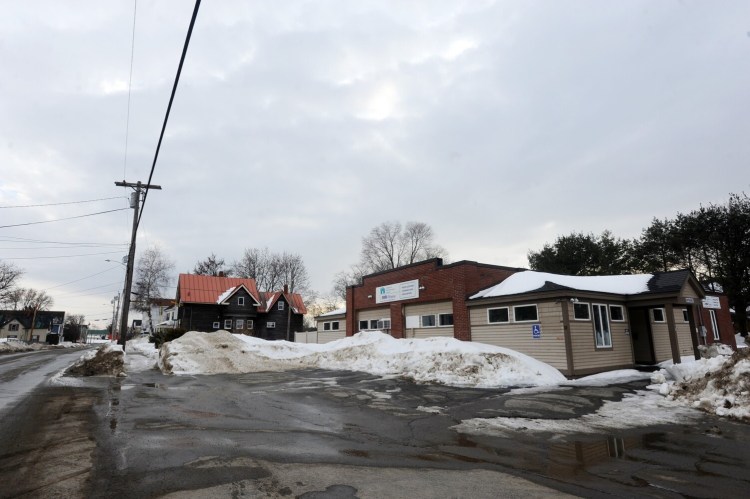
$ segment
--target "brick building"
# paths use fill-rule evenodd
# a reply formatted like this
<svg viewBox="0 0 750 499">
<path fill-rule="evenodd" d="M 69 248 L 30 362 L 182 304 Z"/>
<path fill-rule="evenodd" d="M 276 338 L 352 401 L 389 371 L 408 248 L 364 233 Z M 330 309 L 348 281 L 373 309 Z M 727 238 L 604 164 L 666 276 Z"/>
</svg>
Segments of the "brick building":
<svg viewBox="0 0 750 499">
<path fill-rule="evenodd" d="M 463 340 L 471 340 L 467 302 L 469 296 L 479 291 L 502 281 L 514 273 L 525 269 L 484 264 L 471 261 L 461 261 L 444 265 L 441 258 L 436 258 L 390 270 L 364 276 L 362 284 L 348 287 L 346 299 L 346 332 L 348 336 L 363 330 L 385 330 L 396 338 L 438 336 L 454 337 Z"/>
</svg>

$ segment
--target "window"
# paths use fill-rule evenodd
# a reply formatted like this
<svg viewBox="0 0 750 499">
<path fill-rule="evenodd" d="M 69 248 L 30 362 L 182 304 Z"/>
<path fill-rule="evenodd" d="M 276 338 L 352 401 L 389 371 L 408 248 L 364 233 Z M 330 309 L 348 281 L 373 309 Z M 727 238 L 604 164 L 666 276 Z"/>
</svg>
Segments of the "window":
<svg viewBox="0 0 750 499">
<path fill-rule="evenodd" d="M 8 335 L 7 338 L 10 339 L 17 339 L 17 335 Z"/>
<path fill-rule="evenodd" d="M 715 341 L 719 341 L 720 339 L 719 329 L 715 311 L 714 309 L 709 309 L 709 313 L 711 325 L 713 332 L 713 338 Z"/>
<path fill-rule="evenodd" d="M 243 297 L 238 297 L 238 306 L 244 306 L 245 304 L 245 298 Z"/>
<path fill-rule="evenodd" d="M 523 305 L 519 306 L 513 306 L 514 314 L 514 322 L 527 322 L 538 321 L 538 314 L 536 305 Z"/>
<path fill-rule="evenodd" d="M 248 330 L 249 330 L 253 329 L 254 323 L 253 325 L 253 320 L 247 320 L 247 322 L 246 326 Z"/>
<path fill-rule="evenodd" d="M 607 312 L 607 306 L 599 304 L 592 304 L 593 312 L 593 317 L 596 348 L 612 348 L 612 343 L 611 332 Z"/>
<path fill-rule="evenodd" d="M 661 323 L 665 322 L 665 312 L 663 308 L 655 308 L 653 309 L 652 310 L 652 316 L 653 322 L 657 323 Z"/>
<path fill-rule="evenodd" d="M 590 309 L 588 303 L 574 303 L 574 320 L 590 320 Z"/>
<path fill-rule="evenodd" d="M 500 308 L 488 309 L 488 323 L 509 323 L 509 308 L 507 307 Z"/>
<path fill-rule="evenodd" d="M 439 326 L 443 327 L 452 326 L 453 326 L 454 323 L 453 318 L 453 314 L 451 313 L 446 313 L 442 314 L 439 314 Z"/>
<path fill-rule="evenodd" d="M 226 330 L 230 330 L 232 327 L 232 320 L 230 319 L 226 319 L 224 322 L 224 329 Z"/>
<path fill-rule="evenodd" d="M 421 327 L 425 328 L 428 327 L 435 327 L 436 325 L 436 316 L 434 315 L 423 315 L 420 319 Z"/>
<path fill-rule="evenodd" d="M 376 319 L 372 320 L 370 320 L 370 325 L 369 329 L 375 330 L 378 329 L 378 320 Z"/>
<path fill-rule="evenodd" d="M 331 329 L 332 331 L 336 331 L 339 330 L 339 321 L 334 321 L 330 323 Z"/>
<path fill-rule="evenodd" d="M 624 321 L 624 310 L 622 306 L 618 305 L 610 305 L 610 315 L 611 321 L 616 322 L 620 322 Z"/>
<path fill-rule="evenodd" d="M 683 322 L 688 323 L 689 323 L 689 314 L 688 309 L 684 308 L 682 310 Z"/>
<path fill-rule="evenodd" d="M 362 331 L 367 330 L 368 328 L 368 321 L 366 320 L 360 320 L 359 323 L 359 330 Z"/>
<path fill-rule="evenodd" d="M 389 330 L 391 327 L 391 320 L 389 319 L 385 319 L 385 318 L 377 321 L 377 329 L 382 330 Z"/>
<path fill-rule="evenodd" d="M 283 311 L 285 308 L 285 302 L 281 301 L 280 300 L 277 304 L 277 308 L 279 311 Z"/>
<path fill-rule="evenodd" d="M 244 320 L 242 319 L 237 319 L 236 322 L 236 329 L 241 330 L 239 329 L 244 329 Z"/>
<path fill-rule="evenodd" d="M 326 331 L 330 331 L 331 329 L 331 323 L 329 322 L 325 322 L 323 325 L 323 330 Z"/>
<path fill-rule="evenodd" d="M 276 326 L 275 322 L 267 322 L 266 327 L 268 329 L 275 329 Z"/>
<path fill-rule="evenodd" d="M 19 324 L 15 323 L 14 324 L 10 324 L 8 330 L 11 331 L 19 331 Z"/>
<path fill-rule="evenodd" d="M 212 328 L 218 330 L 220 327 L 220 322 L 218 321 L 214 322 Z"/>
</svg>

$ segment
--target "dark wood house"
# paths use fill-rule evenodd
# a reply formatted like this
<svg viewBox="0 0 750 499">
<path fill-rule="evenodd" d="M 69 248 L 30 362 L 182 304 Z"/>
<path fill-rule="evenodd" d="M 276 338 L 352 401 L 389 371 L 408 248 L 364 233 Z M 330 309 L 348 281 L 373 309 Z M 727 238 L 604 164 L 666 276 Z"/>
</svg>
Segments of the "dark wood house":
<svg viewBox="0 0 750 499">
<path fill-rule="evenodd" d="M 303 330 L 303 316 L 307 311 L 300 294 L 288 292 L 287 288 L 278 291 L 262 292 L 258 290 L 254 279 L 186 274 L 180 274 L 178 284 L 176 300 L 178 308 L 176 326 L 183 329 L 209 332 L 221 330 L 272 340 L 294 339 L 294 333 Z"/>
</svg>

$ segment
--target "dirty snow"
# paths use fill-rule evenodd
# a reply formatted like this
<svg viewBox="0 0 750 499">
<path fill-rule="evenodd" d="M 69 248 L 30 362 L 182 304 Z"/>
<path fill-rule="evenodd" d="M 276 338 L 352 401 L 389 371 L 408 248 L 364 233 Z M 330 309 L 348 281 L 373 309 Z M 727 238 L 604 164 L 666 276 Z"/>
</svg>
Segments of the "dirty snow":
<svg viewBox="0 0 750 499">
<path fill-rule="evenodd" d="M 675 401 L 691 407 L 721 416 L 750 421 L 750 349 L 740 349 L 731 355 L 727 355 L 727 349 L 720 346 L 706 352 L 707 357 L 693 362 L 667 366 L 652 375 L 652 388 L 670 401 Z"/>
<path fill-rule="evenodd" d="M 233 335 L 223 330 L 213 333 L 189 332 L 180 338 L 164 344 L 160 352 L 159 365 L 164 373 L 187 374 L 241 373 L 311 368 L 358 371 L 385 376 L 392 375 L 401 376 L 420 382 L 479 387 L 555 385 L 565 381 L 565 377 L 555 368 L 520 353 L 507 349 L 479 343 L 463 342 L 453 338 L 397 339 L 378 331 L 364 332 L 325 344 L 305 344 L 282 341 L 267 341 L 243 335 Z"/>
<path fill-rule="evenodd" d="M 748 346 L 747 342 L 747 338 L 743 337 L 741 334 L 736 334 L 735 337 L 736 345 L 738 349 L 741 348 L 747 348 Z"/>
<path fill-rule="evenodd" d="M 91 376 L 105 375 L 108 376 L 120 376 L 124 375 L 124 357 L 121 345 L 108 344 L 104 344 L 95 350 L 90 350 L 84 353 L 73 365 L 68 368 L 67 373 L 72 375 Z"/>
<path fill-rule="evenodd" d="M 623 275 L 613 276 L 573 276 L 531 271 L 516 272 L 497 285 L 481 291 L 472 296 L 471 299 L 511 295 L 529 292 L 540 289 L 547 281 L 576 290 L 629 295 L 648 292 L 648 282 L 654 276 L 650 274 Z"/>
<path fill-rule="evenodd" d="M 137 338 L 127 341 L 126 346 L 125 367 L 127 372 L 139 372 L 156 369 L 159 355 L 159 350 L 155 348 L 154 344 L 149 342 L 147 336 L 142 336 Z"/>
</svg>

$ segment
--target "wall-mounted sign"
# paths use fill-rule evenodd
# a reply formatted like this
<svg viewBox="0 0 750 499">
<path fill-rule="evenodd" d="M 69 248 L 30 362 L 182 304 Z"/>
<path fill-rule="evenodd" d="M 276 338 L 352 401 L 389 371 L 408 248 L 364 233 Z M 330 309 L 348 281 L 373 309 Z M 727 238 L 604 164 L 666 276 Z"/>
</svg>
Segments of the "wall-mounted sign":
<svg viewBox="0 0 750 499">
<path fill-rule="evenodd" d="M 694 299 L 691 297 L 686 297 L 685 299 L 685 303 L 688 304 L 692 304 L 694 303 Z"/>
<path fill-rule="evenodd" d="M 706 296 L 702 301 L 703 307 L 707 309 L 721 309 L 720 300 L 718 296 Z"/>
<path fill-rule="evenodd" d="M 412 280 L 379 287 L 376 288 L 376 303 L 382 303 L 417 298 L 419 297 L 419 280 Z"/>
<path fill-rule="evenodd" d="M 541 329 L 541 325 L 539 324 L 533 324 L 532 327 L 532 338 L 535 339 L 541 339 L 541 333 L 542 335 Z"/>
</svg>

